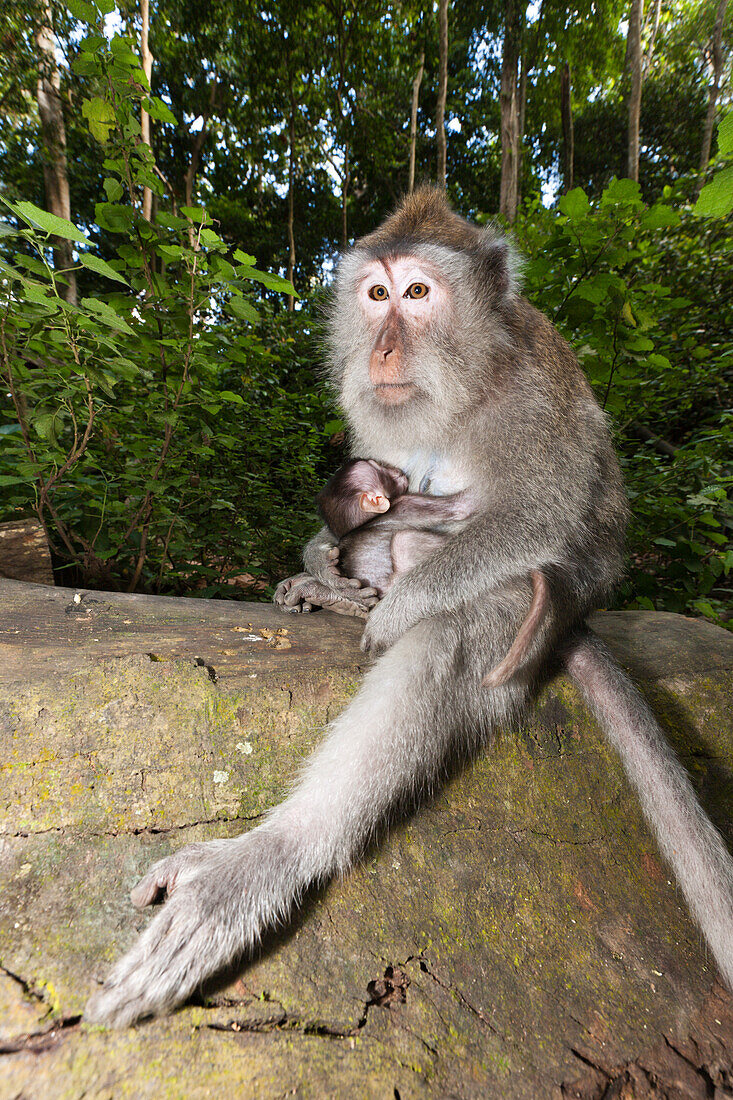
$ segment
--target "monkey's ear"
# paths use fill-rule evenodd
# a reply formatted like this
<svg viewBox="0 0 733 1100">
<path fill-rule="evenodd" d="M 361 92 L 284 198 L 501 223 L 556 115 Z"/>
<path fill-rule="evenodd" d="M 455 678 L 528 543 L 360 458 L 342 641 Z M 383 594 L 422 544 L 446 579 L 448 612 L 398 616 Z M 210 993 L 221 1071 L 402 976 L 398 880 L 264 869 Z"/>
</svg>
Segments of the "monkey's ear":
<svg viewBox="0 0 733 1100">
<path fill-rule="evenodd" d="M 520 288 L 521 261 L 512 244 L 506 237 L 497 237 L 491 228 L 484 231 L 479 250 L 480 280 L 493 301 L 499 303 L 517 296 Z"/>
<path fill-rule="evenodd" d="M 362 511 L 369 513 L 383 513 L 389 510 L 390 506 L 390 501 L 383 495 L 377 492 L 362 492 L 359 501 L 359 506 Z"/>
</svg>

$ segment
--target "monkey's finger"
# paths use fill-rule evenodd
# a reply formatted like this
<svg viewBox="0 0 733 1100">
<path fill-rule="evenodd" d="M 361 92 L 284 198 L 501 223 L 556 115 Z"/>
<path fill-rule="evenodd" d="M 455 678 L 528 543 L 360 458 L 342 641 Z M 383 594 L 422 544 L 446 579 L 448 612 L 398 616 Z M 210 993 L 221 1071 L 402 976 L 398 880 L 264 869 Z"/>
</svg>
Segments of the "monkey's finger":
<svg viewBox="0 0 733 1100">
<path fill-rule="evenodd" d="M 341 589 L 360 589 L 362 582 L 355 578 L 350 578 L 343 576 L 335 567 L 330 567 L 328 571 L 328 581 L 334 588 Z"/>
<path fill-rule="evenodd" d="M 171 855 L 159 860 L 150 867 L 131 892 L 130 898 L 135 908 L 143 908 L 159 900 L 166 894 L 170 896 L 178 884 L 188 880 L 197 872 L 204 857 L 211 858 L 223 843 L 214 841 L 212 842 L 199 842 L 187 845 Z"/>
<path fill-rule="evenodd" d="M 284 603 L 286 595 L 297 585 L 311 579 L 310 574 L 305 573 L 301 573 L 285 579 L 279 583 L 273 596 L 273 602 L 280 605 Z"/>
<path fill-rule="evenodd" d="M 327 608 L 337 614 L 358 618 L 366 621 L 369 615 L 369 611 L 358 606 L 359 605 L 349 601 L 340 601 Z"/>
</svg>

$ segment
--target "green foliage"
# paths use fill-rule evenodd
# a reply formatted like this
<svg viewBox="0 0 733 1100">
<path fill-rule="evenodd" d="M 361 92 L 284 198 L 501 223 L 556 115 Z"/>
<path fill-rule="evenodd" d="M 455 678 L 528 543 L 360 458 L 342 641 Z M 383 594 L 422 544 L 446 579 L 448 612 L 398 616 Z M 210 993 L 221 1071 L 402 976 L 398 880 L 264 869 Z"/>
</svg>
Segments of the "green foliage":
<svg viewBox="0 0 733 1100">
<path fill-rule="evenodd" d="M 308 302 L 294 315 L 281 312 L 285 281 L 264 269 L 289 270 L 291 197 L 295 285 L 312 293 L 344 240 L 373 228 L 407 186 L 410 93 L 424 53 L 417 122 L 417 180 L 434 178 L 438 57 L 435 11 L 426 5 L 269 0 L 254 6 L 162 0 L 155 5 L 149 37 L 155 61 L 150 89 L 138 61 L 136 7 L 118 8 L 120 33 L 110 41 L 102 26 L 114 0 L 52 1 L 67 144 L 67 166 L 75 224 L 61 222 L 43 211 L 45 157 L 36 106 L 39 59 L 36 36 L 46 8 L 7 6 L 0 11 L 0 180 L 9 205 L 0 229 L 0 370 L 0 484 L 4 519 L 36 509 L 50 530 L 56 562 L 82 583 L 225 594 L 238 574 L 265 585 L 296 569 L 300 546 L 316 525 L 312 499 L 337 460 L 329 441 L 343 426 L 313 375 L 318 355 Z M 733 124 L 730 113 L 719 127 L 717 170 L 691 216 L 682 190 L 693 186 L 710 83 L 705 56 L 716 5 L 697 0 L 662 8 L 653 50 L 653 6 L 644 29 L 648 64 L 642 101 L 640 183 L 611 179 L 625 170 L 627 113 L 623 68 L 625 3 L 583 1 L 574 7 L 529 6 L 522 44 L 522 74 L 527 93 L 521 182 L 526 211 L 516 230 L 528 257 L 528 292 L 570 338 L 614 426 L 633 506 L 630 573 L 621 600 L 718 616 L 730 596 L 730 517 L 725 459 L 730 443 L 733 307 L 730 221 Z M 499 94 L 504 5 L 467 2 L 451 6 L 447 116 L 448 190 L 461 212 L 484 220 L 498 209 L 500 158 Z M 544 186 L 556 187 L 562 142 L 559 75 L 568 64 L 571 77 L 577 187 L 550 212 L 532 198 Z M 79 304 L 67 303 L 64 274 L 53 268 L 52 245 L 62 235 L 74 246 Z M 723 103 L 730 64 L 730 12 L 724 28 Z M 141 108 L 152 118 L 153 153 L 141 140 Z M 143 188 L 153 193 L 152 219 L 142 217 Z"/>
<path fill-rule="evenodd" d="M 702 216 L 723 217 L 733 212 L 733 164 L 718 171 L 710 182 L 703 187 L 694 209 L 694 213 Z M 718 153 L 721 159 L 733 159 L 733 111 L 730 111 L 721 121 L 718 132 Z"/>
<path fill-rule="evenodd" d="M 575 348 L 597 396 L 614 425 L 632 507 L 629 574 L 619 596 L 625 605 L 702 613 L 715 620 L 730 606 L 733 528 L 733 495 L 729 464 L 733 434 L 733 419 L 720 410 L 730 405 L 733 358 L 733 271 L 729 225 L 702 222 L 672 207 L 669 189 L 665 200 L 648 208 L 641 200 L 638 185 L 628 180 L 613 180 L 594 204 L 579 188 L 560 199 L 560 217 L 535 207 L 516 228 L 531 258 L 526 270 L 528 297 L 553 319 Z"/>
<path fill-rule="evenodd" d="M 83 112 L 103 149 L 106 200 L 96 203 L 95 225 L 115 239 L 114 257 L 104 261 L 94 250 L 90 236 L 28 201 L 4 201 L 16 224 L 2 223 L 3 257 L 0 268 L 0 364 L 4 380 L 0 434 L 0 480 L 5 518 L 34 509 L 48 529 L 57 561 L 73 568 L 81 581 L 134 588 L 231 592 L 230 577 L 246 573 L 250 584 L 291 569 L 313 518 L 313 499 L 323 476 L 324 424 L 334 416 L 326 398 L 306 392 L 315 389 L 311 367 L 293 354 L 289 327 L 273 318 L 266 304 L 260 323 L 248 287 L 253 283 L 279 293 L 293 291 L 285 279 L 256 270 L 254 257 L 223 242 L 205 208 L 160 209 L 151 222 L 142 216 L 141 195 L 147 185 L 162 204 L 163 190 L 149 147 L 138 140 L 140 104 L 159 115 L 168 109 L 151 97 L 131 43 L 117 35 L 109 43 L 93 28 L 81 44 L 75 68 L 84 74 L 91 91 Z M 93 275 L 100 289 L 75 304 L 64 300 L 65 274 L 52 268 L 51 243 L 60 235 L 78 246 L 75 264 Z M 93 23 L 98 12 L 77 0 L 75 13 Z M 301 335 L 302 354 L 311 354 L 307 331 Z"/>
</svg>

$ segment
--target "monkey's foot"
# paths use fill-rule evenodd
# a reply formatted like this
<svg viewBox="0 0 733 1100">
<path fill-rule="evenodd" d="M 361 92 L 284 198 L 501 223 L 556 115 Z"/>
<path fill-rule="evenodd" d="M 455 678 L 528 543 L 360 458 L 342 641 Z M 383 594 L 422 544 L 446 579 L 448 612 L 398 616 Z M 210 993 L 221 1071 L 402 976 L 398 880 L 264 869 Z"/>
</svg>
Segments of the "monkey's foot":
<svg viewBox="0 0 733 1100">
<path fill-rule="evenodd" d="M 143 1017 L 168 1012 L 188 999 L 208 979 L 236 959 L 258 937 L 262 921 L 256 918 L 256 901 L 263 898 L 261 880 L 262 853 L 257 855 L 258 844 L 244 844 L 245 838 L 194 844 L 155 864 L 131 893 L 135 906 L 146 907 L 165 893 L 169 899 L 125 956 L 119 961 L 101 989 L 90 998 L 84 1013 L 88 1022 L 117 1027 L 127 1027 Z"/>
<path fill-rule="evenodd" d="M 332 588 L 307 573 L 302 573 L 280 582 L 272 600 L 286 612 L 309 612 L 314 607 L 322 607 L 340 614 L 366 619 L 371 609 L 378 601 L 378 596 L 375 590 L 369 587 L 362 588 L 359 580 L 342 578 L 339 588 Z"/>
</svg>

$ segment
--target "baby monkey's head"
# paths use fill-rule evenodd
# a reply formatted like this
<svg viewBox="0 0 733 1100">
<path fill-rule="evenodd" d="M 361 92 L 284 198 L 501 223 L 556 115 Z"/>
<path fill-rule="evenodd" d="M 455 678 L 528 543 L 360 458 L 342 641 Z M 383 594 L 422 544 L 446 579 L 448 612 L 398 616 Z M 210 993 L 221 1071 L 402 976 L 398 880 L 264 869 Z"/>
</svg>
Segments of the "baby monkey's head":
<svg viewBox="0 0 733 1100">
<path fill-rule="evenodd" d="M 362 525 L 375 515 L 388 511 L 392 502 L 407 492 L 408 477 L 399 469 L 381 464 L 371 459 L 354 459 L 342 466 L 328 482 L 317 498 L 320 514 L 333 534 L 340 539 L 347 533 Z"/>
</svg>

